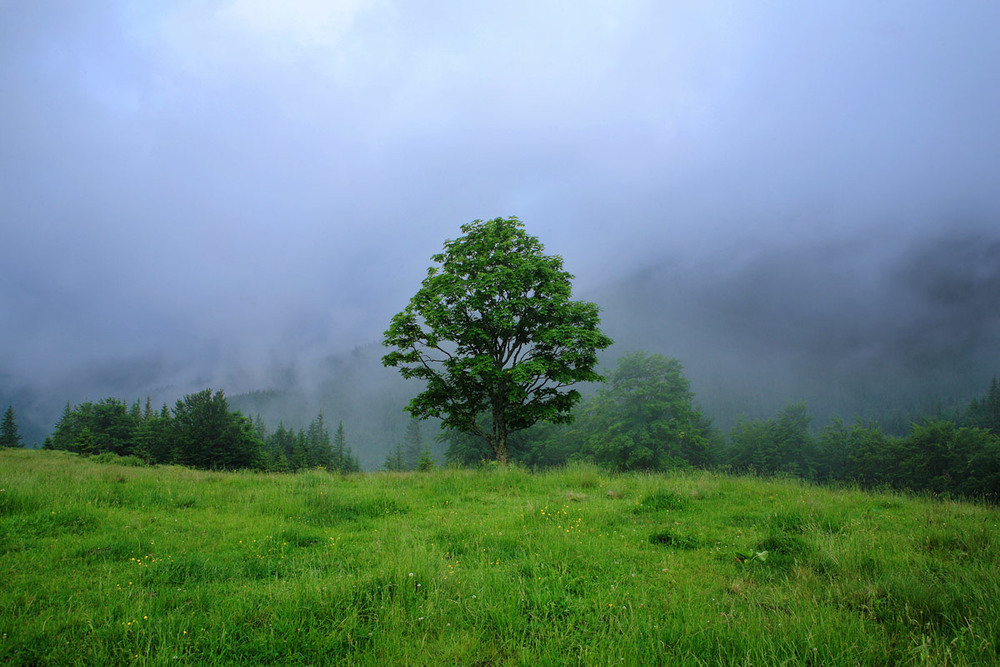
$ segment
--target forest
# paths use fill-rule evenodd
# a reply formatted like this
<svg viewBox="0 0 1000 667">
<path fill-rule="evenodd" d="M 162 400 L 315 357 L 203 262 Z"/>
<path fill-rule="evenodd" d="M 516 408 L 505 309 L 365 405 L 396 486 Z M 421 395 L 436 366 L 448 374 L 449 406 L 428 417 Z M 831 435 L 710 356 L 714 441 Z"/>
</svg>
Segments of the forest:
<svg viewBox="0 0 1000 667">
<path fill-rule="evenodd" d="M 306 428 L 295 431 L 281 423 L 272 432 L 259 416 L 254 422 L 237 410 L 231 410 L 224 392 L 206 389 L 179 399 L 172 411 L 164 404 L 159 411 L 154 410 L 148 398 L 144 408 L 137 399 L 130 407 L 125 401 L 111 397 L 96 402 L 86 401 L 75 406 L 67 405 L 51 436 L 45 439 L 42 449 L 61 450 L 89 456 L 125 457 L 138 464 L 177 464 L 200 469 L 227 470 L 247 469 L 282 472 L 313 468 L 350 472 L 360 470 L 357 460 L 347 443 L 342 421 L 338 426 L 332 440 L 322 412 Z"/>
<path fill-rule="evenodd" d="M 726 434 L 713 426 L 712 419 L 696 407 L 679 361 L 661 356 L 636 353 L 624 356 L 598 392 L 578 405 L 574 422 L 567 426 L 539 425 L 511 439 L 511 459 L 532 467 L 553 467 L 573 461 L 589 461 L 613 471 L 663 471 L 680 467 L 707 468 L 734 472 L 796 477 L 822 483 L 855 484 L 865 488 L 893 488 L 982 499 L 995 503 L 1000 499 L 1000 386 L 994 377 L 983 397 L 974 398 L 966 408 L 951 415 L 937 414 L 913 420 L 904 435 L 887 434 L 875 420 L 846 422 L 836 417 L 821 429 L 816 429 L 805 403 L 789 404 L 769 419 L 741 419 Z M 486 453 L 485 444 L 462 434 L 447 432 L 448 460 L 468 465 L 481 461 Z"/>
<path fill-rule="evenodd" d="M 531 469 L 546 469 L 576 462 L 594 463 L 612 472 L 639 471 L 659 472 L 687 468 L 794 477 L 829 484 L 855 484 L 864 488 L 889 488 L 1000 502 L 1000 384 L 995 377 L 981 397 L 974 398 L 964 409 L 913 419 L 905 433 L 890 433 L 873 420 L 835 418 L 818 429 L 805 403 L 790 403 L 769 419 L 740 419 L 727 432 L 715 427 L 712 418 L 698 407 L 680 361 L 662 355 L 639 352 L 623 355 L 602 383 L 575 407 L 571 424 L 538 424 L 510 436 L 510 461 Z M 303 428 L 288 427 L 281 421 L 271 429 L 259 414 L 252 418 L 232 409 L 223 391 L 204 390 L 177 401 L 173 409 L 113 398 L 67 406 L 43 447 L 91 456 L 125 457 L 137 464 L 176 464 L 203 469 L 224 470 L 245 469 L 276 472 L 316 469 L 349 472 L 361 469 L 340 421 L 332 436 L 322 412 Z M 436 423 L 410 419 L 397 443 L 384 454 L 383 470 L 427 470 L 437 465 L 478 466 L 492 458 L 485 440 L 453 429 L 438 430 Z M 0 441 L 7 446 L 21 446 L 14 409 L 9 407 L 0 426 Z M 443 451 L 443 461 L 437 462 L 431 450 Z"/>
</svg>

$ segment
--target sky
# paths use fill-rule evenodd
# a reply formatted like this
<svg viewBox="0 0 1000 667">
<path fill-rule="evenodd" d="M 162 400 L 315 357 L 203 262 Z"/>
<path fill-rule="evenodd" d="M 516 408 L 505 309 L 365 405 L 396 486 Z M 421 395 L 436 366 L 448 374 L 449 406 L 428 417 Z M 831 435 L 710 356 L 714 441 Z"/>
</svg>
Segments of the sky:
<svg viewBox="0 0 1000 667">
<path fill-rule="evenodd" d="M 984 249 L 1000 234 L 1000 3 L 989 1 L 784 2 L 610 1 L 407 2 L 400 0 L 0 1 L 0 395 L 45 391 L 58 403 L 172 387 L 266 388 L 291 366 L 304 382 L 317 360 L 375 341 L 419 285 L 433 254 L 469 220 L 516 215 L 576 277 L 577 294 L 600 294 L 602 287 L 666 265 L 694 267 L 668 288 L 696 295 L 712 284 L 710 303 L 761 302 L 779 304 L 788 280 L 753 281 L 754 271 L 771 257 L 817 258 L 834 268 L 810 279 L 846 309 L 854 293 L 886 293 L 882 264 L 931 252 L 927 239 L 965 238 Z M 978 258 L 985 286 L 997 286 L 998 260 L 992 252 Z M 992 313 L 998 302 L 987 295 L 974 302 Z"/>
</svg>

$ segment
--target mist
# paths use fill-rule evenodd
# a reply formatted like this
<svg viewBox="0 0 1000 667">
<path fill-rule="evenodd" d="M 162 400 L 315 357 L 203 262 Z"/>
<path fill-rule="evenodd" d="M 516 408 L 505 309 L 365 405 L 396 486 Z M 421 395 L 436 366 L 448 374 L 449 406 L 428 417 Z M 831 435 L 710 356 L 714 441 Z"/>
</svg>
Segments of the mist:
<svg viewBox="0 0 1000 667">
<path fill-rule="evenodd" d="M 378 364 L 380 334 L 416 289 L 433 255 L 470 220 L 516 214 L 576 276 L 576 295 L 600 303 L 616 355 L 636 347 L 680 358 L 705 409 L 722 422 L 805 399 L 822 414 L 875 411 L 880 402 L 915 410 L 932 400 L 965 402 L 996 373 L 1000 323 L 1000 124 L 998 6 L 991 3 L 841 3 L 822 7 L 789 2 L 721 3 L 590 2 L 575 8 L 516 1 L 492 8 L 394 2 L 224 2 L 44 2 L 0 4 L 0 286 L 0 402 L 14 404 L 28 439 L 44 438 L 65 403 L 111 395 L 167 402 L 210 385 L 232 395 L 269 389 L 302 397 L 301 404 L 354 422 L 358 438 L 377 417 L 361 418 L 365 405 L 383 411 L 415 392 Z"/>
</svg>

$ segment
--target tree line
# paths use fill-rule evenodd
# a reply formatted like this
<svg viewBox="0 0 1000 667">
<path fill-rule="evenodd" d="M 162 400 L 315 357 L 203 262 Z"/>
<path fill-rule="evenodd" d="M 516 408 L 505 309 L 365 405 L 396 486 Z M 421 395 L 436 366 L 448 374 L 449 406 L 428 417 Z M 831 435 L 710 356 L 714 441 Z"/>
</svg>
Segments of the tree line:
<svg viewBox="0 0 1000 667">
<path fill-rule="evenodd" d="M 888 435 L 875 421 L 848 423 L 839 418 L 817 431 L 804 403 L 790 404 L 769 419 L 741 420 L 725 435 L 693 403 L 694 397 L 679 360 L 637 351 L 622 357 L 597 391 L 580 402 L 569 425 L 540 424 L 510 436 L 509 459 L 531 468 L 553 467 L 573 461 L 588 461 L 614 471 L 660 471 L 688 467 L 755 474 L 796 476 L 821 483 L 853 483 L 865 488 L 888 487 L 1000 501 L 1000 382 L 994 377 L 986 393 L 950 418 L 932 417 L 913 422 L 905 435 Z M 208 389 L 179 399 L 173 409 L 110 398 L 68 406 L 42 447 L 91 455 L 110 454 L 135 457 L 147 463 L 179 464 L 203 469 L 285 471 L 319 468 L 346 472 L 360 469 L 347 441 L 342 421 L 331 436 L 322 412 L 306 428 L 296 430 L 281 423 L 271 431 L 259 416 L 254 421 L 230 408 L 223 392 Z M 386 470 L 427 470 L 435 465 L 417 419 L 411 419 L 402 442 L 386 456 Z M 455 465 L 477 465 L 494 457 L 490 445 L 482 437 L 452 429 L 436 436 L 447 445 L 446 461 Z M 23 447 L 12 405 L 0 420 L 0 446 Z M 488 428 L 489 414 L 483 414 L 484 428 Z"/>
<path fill-rule="evenodd" d="M 165 403 L 160 410 L 154 410 L 148 397 L 144 408 L 137 399 L 130 407 L 125 401 L 113 397 L 94 402 L 86 401 L 75 406 L 67 405 L 52 434 L 43 442 L 43 449 L 63 450 L 86 455 L 110 454 L 135 457 L 150 464 L 177 464 L 196 468 L 222 470 L 249 469 L 268 471 L 293 471 L 305 468 L 320 468 L 347 472 L 359 470 L 358 461 L 347 444 L 342 421 L 332 439 L 321 412 L 306 429 L 295 431 L 281 424 L 271 433 L 261 418 L 253 420 L 230 408 L 224 392 L 207 389 L 178 399 L 172 411 Z"/>
<path fill-rule="evenodd" d="M 875 421 L 846 423 L 838 417 L 817 433 L 804 403 L 789 404 L 770 419 L 740 420 L 726 435 L 712 426 L 712 420 L 693 404 L 693 396 L 678 360 L 639 352 L 624 355 L 594 396 L 583 399 L 575 411 L 576 418 L 568 427 L 541 423 L 510 438 L 510 459 L 530 467 L 558 466 L 573 461 L 591 462 L 615 471 L 658 471 L 688 467 L 757 474 L 795 476 L 822 483 L 855 483 L 866 488 L 887 487 L 1000 501 L 1000 383 L 994 378 L 984 396 L 975 399 L 952 419 L 933 417 L 912 422 L 906 435 L 889 435 Z M 462 465 L 473 465 L 491 457 L 485 441 L 458 431 L 446 431 L 440 436 L 447 444 L 446 460 Z"/>
</svg>

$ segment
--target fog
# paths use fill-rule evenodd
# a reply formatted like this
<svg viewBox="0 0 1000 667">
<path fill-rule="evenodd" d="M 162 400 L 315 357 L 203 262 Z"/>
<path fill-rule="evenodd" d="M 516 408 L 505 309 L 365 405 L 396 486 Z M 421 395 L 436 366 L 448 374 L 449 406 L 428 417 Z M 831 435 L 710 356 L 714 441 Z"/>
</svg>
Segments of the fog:
<svg viewBox="0 0 1000 667">
<path fill-rule="evenodd" d="M 638 347 L 680 358 L 704 401 L 735 415 L 814 395 L 815 380 L 846 395 L 844 410 L 901 387 L 940 387 L 947 399 L 964 400 L 998 369 L 1000 317 L 1000 85 L 999 4 L 982 2 L 706 3 L 611 2 L 466 4 L 383 1 L 23 2 L 0 2 L 0 400 L 12 403 L 31 434 L 45 434 L 65 402 L 111 395 L 169 400 L 210 385 L 234 394 L 268 387 L 312 393 L 329 386 L 346 359 L 369 359 L 376 387 L 386 376 L 370 346 L 417 287 L 433 255 L 471 219 L 517 215 L 576 276 L 576 293 L 601 304 L 618 353 Z"/>
</svg>

